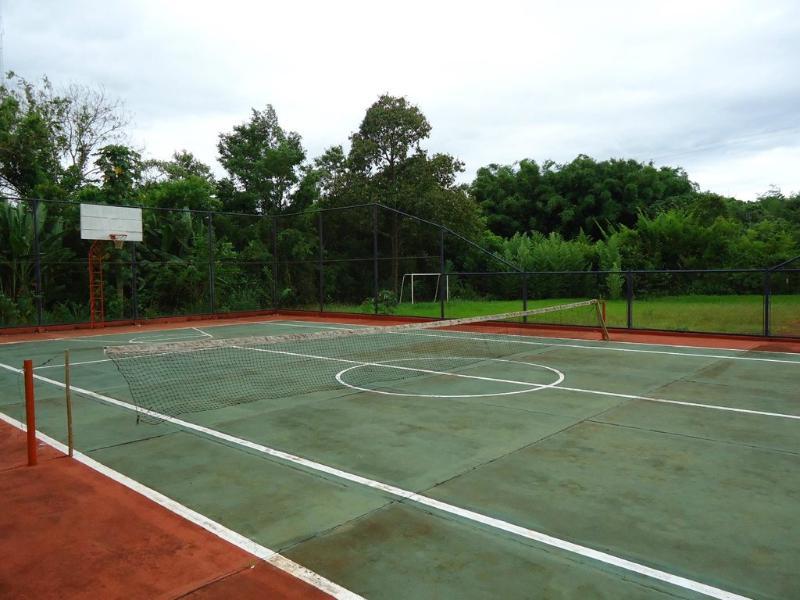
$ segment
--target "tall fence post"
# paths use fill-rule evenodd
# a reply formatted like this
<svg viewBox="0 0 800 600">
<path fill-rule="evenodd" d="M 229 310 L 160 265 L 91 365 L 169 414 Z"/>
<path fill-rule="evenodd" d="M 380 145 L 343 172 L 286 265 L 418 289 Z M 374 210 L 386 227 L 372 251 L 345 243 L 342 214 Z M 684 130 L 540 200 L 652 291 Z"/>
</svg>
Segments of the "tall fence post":
<svg viewBox="0 0 800 600">
<path fill-rule="evenodd" d="M 324 266 L 323 261 L 324 249 L 323 226 L 323 215 L 322 210 L 318 210 L 318 221 L 319 249 L 318 260 L 319 282 L 319 311 L 324 312 L 324 296 L 325 292 L 324 283 Z"/>
<path fill-rule="evenodd" d="M 37 327 L 41 327 L 43 322 L 43 296 L 41 270 L 41 262 L 38 220 L 38 215 L 39 199 L 32 199 L 32 205 L 33 243 L 35 274 L 36 304 L 37 316 Z"/>
<path fill-rule="evenodd" d="M 528 311 L 528 274 L 526 271 L 522 276 L 522 301 L 523 311 Z M 523 319 L 523 323 L 528 323 L 528 317 L 524 315 Z"/>
<path fill-rule="evenodd" d="M 378 220 L 379 216 L 378 211 L 378 206 L 376 203 L 373 207 L 373 285 L 374 307 L 374 313 L 378 315 L 379 297 L 379 277 L 378 254 L 378 229 L 379 225 Z"/>
<path fill-rule="evenodd" d="M 214 241 L 213 218 L 213 213 L 209 212 L 207 215 L 207 233 L 208 255 L 209 291 L 209 307 L 212 314 L 216 312 L 215 291 L 215 264 Z"/>
<path fill-rule="evenodd" d="M 763 274 L 763 336 L 770 336 L 771 334 L 770 311 L 771 313 L 771 273 L 769 270 L 765 270 Z"/>
<path fill-rule="evenodd" d="M 629 329 L 633 328 L 633 300 L 634 296 L 633 291 L 633 273 L 629 271 L 625 271 L 626 291 L 626 304 L 627 324 L 627 328 Z"/>
<path fill-rule="evenodd" d="M 278 275 L 278 262 L 277 239 L 278 216 L 273 214 L 272 219 L 272 259 L 273 266 L 272 270 L 273 288 L 273 310 L 277 310 L 279 306 Z"/>
<path fill-rule="evenodd" d="M 134 322 L 138 321 L 138 284 L 137 261 L 137 242 L 133 241 L 131 247 L 131 294 L 132 314 L 132 318 Z"/>
<path fill-rule="evenodd" d="M 440 263 L 439 286 L 440 310 L 440 318 L 445 320 L 445 307 L 446 295 L 443 291 L 442 286 L 445 280 L 445 229 L 440 227 Z"/>
</svg>

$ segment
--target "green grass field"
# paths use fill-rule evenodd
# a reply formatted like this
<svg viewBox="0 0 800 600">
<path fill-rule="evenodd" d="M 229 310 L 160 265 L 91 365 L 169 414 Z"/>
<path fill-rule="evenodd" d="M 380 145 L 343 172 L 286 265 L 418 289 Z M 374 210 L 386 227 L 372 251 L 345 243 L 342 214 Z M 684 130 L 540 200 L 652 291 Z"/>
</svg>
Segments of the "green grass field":
<svg viewBox="0 0 800 600">
<path fill-rule="evenodd" d="M 633 324 L 635 328 L 664 330 L 752 334 L 760 334 L 763 330 L 763 297 L 759 295 L 694 295 L 690 296 L 663 297 L 635 300 L 633 307 Z M 772 300 L 771 321 L 771 334 L 776 335 L 800 336 L 800 295 L 775 295 Z M 452 300 L 446 304 L 446 317 L 453 318 L 517 311 L 522 309 L 522 300 Z M 595 323 L 591 311 L 582 310 L 544 315 L 538 322 L 546 323 L 587 325 Z M 440 307 L 438 302 L 415 303 L 404 303 L 397 306 L 393 315 L 439 317 Z M 610 327 L 626 327 L 626 303 L 624 299 L 607 301 L 607 319 Z M 528 307 L 533 308 L 577 301 L 582 299 L 574 298 L 556 298 L 543 300 L 529 300 Z M 369 307 L 349 305 L 326 305 L 326 310 L 349 312 L 372 312 Z"/>
</svg>

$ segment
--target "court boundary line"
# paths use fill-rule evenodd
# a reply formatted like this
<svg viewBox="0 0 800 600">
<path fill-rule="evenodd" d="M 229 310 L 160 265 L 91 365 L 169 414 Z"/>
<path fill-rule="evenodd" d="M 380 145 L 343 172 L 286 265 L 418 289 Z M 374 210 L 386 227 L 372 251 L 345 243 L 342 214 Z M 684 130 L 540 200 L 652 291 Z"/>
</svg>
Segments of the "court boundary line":
<svg viewBox="0 0 800 600">
<path fill-rule="evenodd" d="M 386 364 L 379 362 L 357 361 L 346 359 L 316 355 L 238 346 L 229 347 L 247 351 L 253 351 L 294 356 L 336 362 L 352 364 L 359 366 L 372 366 L 420 372 L 438 375 L 450 376 L 511 384 L 539 386 L 537 390 L 525 390 L 519 393 L 533 392 L 542 389 L 560 389 L 569 391 L 668 404 L 680 405 L 706 409 L 770 417 L 800 420 L 800 415 L 764 411 L 682 401 L 656 398 L 637 395 L 562 386 L 560 385 L 565 378 L 564 373 L 556 369 L 560 376 L 557 382 L 550 384 L 542 384 L 478 376 L 456 373 L 436 371 L 418 368 L 412 368 Z M 536 363 L 525 363 L 534 366 L 550 368 Z M 359 391 L 382 393 L 375 390 L 363 390 Z M 401 335 L 429 335 L 431 334 L 403 334 Z M 500 396 L 509 394 L 494 394 L 491 396 Z M 449 337 L 447 336 L 433 336 L 437 337 Z"/>
<path fill-rule="evenodd" d="M 556 344 L 519 339 L 509 340 L 501 340 L 483 337 L 470 337 L 447 335 L 439 335 L 432 333 L 416 333 L 396 332 L 395 335 L 415 335 L 459 339 L 466 339 L 478 341 L 492 341 L 502 343 L 517 343 L 526 345 L 547 346 L 554 348 L 575 348 L 589 350 L 628 352 L 702 358 L 720 359 L 763 362 L 800 365 L 800 360 L 790 360 L 743 356 L 733 356 L 693 353 L 675 352 L 660 350 L 650 350 L 626 348 L 620 348 L 609 346 L 589 346 L 577 344 Z M 526 337 L 513 334 L 486 334 L 478 334 L 478 335 L 491 336 L 504 336 L 513 338 Z M 466 334 L 475 332 L 463 332 Z"/>
<path fill-rule="evenodd" d="M 204 328 L 216 328 L 250 324 L 259 325 L 281 324 L 286 326 L 303 327 L 315 327 L 327 329 L 350 329 L 354 326 L 359 327 L 367 327 L 362 325 L 333 321 L 338 325 L 350 325 L 350 327 L 324 326 L 329 321 L 309 321 L 285 319 L 269 319 L 261 321 L 242 321 L 234 323 L 211 323 Z M 736 357 L 676 352 L 672 353 L 664 351 L 652 350 L 619 348 L 608 346 L 573 344 L 554 344 L 547 342 L 531 342 L 542 345 L 546 345 L 581 348 L 649 353 L 659 353 L 672 354 L 680 356 L 705 356 L 715 358 L 722 358 L 746 360 L 770 360 L 756 357 Z M 693 349 L 703 349 L 742 353 L 753 352 L 753 349 L 694 346 L 687 345 L 617 340 L 609 340 L 613 344 L 618 344 Z M 127 335 L 124 333 L 104 333 L 82 336 L 67 336 L 37 340 L 25 340 L 0 342 L 0 346 L 8 345 L 71 340 L 79 341 L 90 338 Z M 511 337 L 517 337 L 554 340 L 564 340 L 580 342 L 598 343 L 593 340 L 585 340 L 581 338 L 529 336 L 518 334 L 496 334 Z M 800 356 L 800 352 L 792 352 L 764 350 L 765 353 L 795 356 Z M 188 329 L 198 329 L 194 326 L 186 326 L 153 331 L 180 331 Z M 773 358 L 773 362 L 785 362 L 789 364 L 800 364 L 800 361 L 781 361 Z M 753 342 L 764 341 L 768 342 L 772 340 L 753 340 Z M 631 330 L 635 333 L 640 330 Z"/>
<path fill-rule="evenodd" d="M 748 414 L 771 417 L 796 420 L 800 420 L 800 415 L 763 411 L 718 405 L 705 404 L 686 401 L 673 400 L 621 393 L 569 387 L 565 386 L 551 386 L 551 389 L 559 389 L 567 391 L 590 394 L 614 397 L 658 403 L 670 404 L 722 411 Z"/>
<path fill-rule="evenodd" d="M 419 493 L 414 492 L 349 472 L 207 427 L 135 406 L 120 400 L 72 385 L 72 390 L 101 401 L 147 415 L 199 433 L 231 443 L 300 466 L 374 489 L 396 497 L 502 531 L 554 548 L 681 588 L 721 600 L 751 600 L 746 597 L 697 581 L 654 568 L 538 531 L 447 503 Z M 61 388 L 66 386 L 61 382 L 35 374 L 34 378 Z M 0 367 L 21 374 L 19 369 L 0 363 Z"/>
<path fill-rule="evenodd" d="M 497 335 L 505 335 L 509 337 L 533 338 L 540 340 L 562 340 L 578 342 L 587 342 L 593 344 L 620 344 L 690 349 L 699 350 L 705 349 L 744 353 L 754 351 L 753 349 L 733 348 L 713 346 L 693 346 L 689 345 L 617 340 L 602 341 L 579 338 L 557 337 L 515 334 L 493 334 Z M 279 323 L 290 326 L 303 327 L 308 327 L 331 322 L 324 321 L 320 322 L 296 320 L 283 320 L 277 319 L 263 322 L 263 324 Z M 800 356 L 800 352 L 793 352 L 764 350 L 758 352 L 796 356 Z M 605 349 L 605 346 L 580 346 L 584 348 L 598 348 Z M 328 329 L 348 329 L 351 327 L 324 327 Z M 332 322 L 338 325 L 351 325 L 344 322 Z M 631 329 L 633 333 L 642 333 L 642 330 Z M 762 341 L 770 342 L 776 340 L 753 340 L 753 342 Z M 558 346 L 570 346 L 563 344 L 552 344 Z M 680 332 L 673 332 L 680 335 Z"/>
<path fill-rule="evenodd" d="M 556 383 L 548 384 L 538 384 L 534 382 L 527 382 L 458 373 L 446 371 L 439 371 L 422 368 L 385 364 L 381 362 L 358 361 L 347 359 L 308 354 L 304 354 L 285 351 L 270 350 L 261 348 L 251 348 L 232 345 L 231 348 L 247 351 L 252 351 L 284 355 L 346 363 L 359 367 L 369 366 L 406 371 L 419 372 L 434 375 L 450 376 L 455 377 L 523 386 L 532 386 L 538 388 L 547 388 L 563 381 L 564 375 L 558 370 L 559 378 Z M 481 358 L 476 360 L 484 361 L 493 359 Z M 527 363 L 533 366 L 544 366 Z"/>
<path fill-rule="evenodd" d="M 179 517 L 198 526 L 219 538 L 294 577 L 322 591 L 342 600 L 364 600 L 363 597 L 311 570 L 206 516 L 102 463 L 77 450 L 73 450 L 73 458 L 81 464 L 114 481 L 158 505 Z M 67 456 L 68 448 L 64 444 L 37 429 L 36 438 Z M 26 424 L 0 411 L 0 420 L 23 431 L 27 431 Z"/>
<path fill-rule="evenodd" d="M 0 346 L 7 345 L 36 343 L 56 341 L 75 340 L 80 341 L 84 339 L 113 336 L 121 336 L 128 335 L 134 332 L 119 332 L 117 333 L 105 333 L 71 336 L 64 336 L 53 338 L 26 340 L 21 340 L 0 342 Z M 233 326 L 248 324 L 264 324 L 274 322 L 283 322 L 278 319 L 270 319 L 263 321 L 244 321 L 236 323 L 213 323 L 205 326 L 205 328 Z M 197 329 L 196 325 L 163 329 L 154 329 L 153 332 L 180 331 L 190 329 Z M 79 329 L 74 331 L 81 331 Z"/>
<path fill-rule="evenodd" d="M 358 366 L 373 366 L 420 372 L 438 375 L 451 376 L 497 382 L 509 384 L 538 386 L 538 389 L 522 391 L 517 393 L 535 392 L 540 389 L 551 388 L 574 392 L 616 397 L 658 403 L 761 416 L 795 420 L 800 420 L 800 415 L 692 402 L 607 391 L 568 387 L 559 385 L 564 381 L 563 372 L 561 378 L 556 384 L 543 384 L 476 376 L 383 364 L 379 362 L 357 361 L 347 359 L 258 348 L 252 348 L 234 345 L 228 347 L 241 350 L 262 352 L 352 364 Z M 513 343 L 543 345 L 549 344 L 519 340 L 506 341 L 492 338 L 470 337 L 412 332 L 414 333 L 397 333 L 397 335 L 410 335 L 482 341 L 500 343 Z M 105 359 L 72 363 L 72 366 L 110 362 L 114 359 Z M 341 385 L 364 392 L 383 393 L 379 391 L 364 389 L 348 385 L 336 378 Z M 65 366 L 61 364 L 47 364 L 33 369 L 55 368 Z M 720 357 L 741 360 L 771 360 L 745 357 Z M 142 358 L 138 356 L 119 357 L 117 360 L 129 360 Z M 800 365 L 800 362 L 778 360 L 773 362 L 796 364 Z M 534 363 L 526 363 L 549 369 L 552 368 Z M 689 354 L 675 353 L 680 356 L 693 356 Z M 15 368 L 0 363 L 0 367 Z M 505 393 L 490 396 L 510 395 Z M 714 358 L 712 355 L 698 355 Z"/>
<path fill-rule="evenodd" d="M 413 332 L 390 332 L 395 335 L 413 335 L 459 339 L 469 339 L 479 341 L 489 341 L 542 346 L 550 346 L 556 348 L 574 348 L 592 350 L 627 352 L 670 355 L 692 357 L 769 362 L 800 365 L 800 360 L 788 360 L 753 357 L 732 356 L 681 352 L 674 352 L 663 350 L 655 350 L 628 348 L 621 348 L 605 345 L 557 344 L 546 341 L 531 341 L 529 337 L 518 334 L 498 333 L 494 334 L 465 331 L 460 335 Z M 488 337 L 464 337 L 468 334 L 490 336 L 502 336 L 515 339 L 510 341 L 493 339 Z M 284 323 L 284 325 L 300 327 L 313 327 L 313 325 L 307 325 Z M 719 350 L 747 352 L 749 350 L 741 350 L 714 348 L 708 350 Z M 334 329 L 347 330 L 349 327 L 324 327 L 324 329 Z M 799 357 L 800 353 L 780 353 Z M 612 340 L 609 343 L 625 343 Z M 689 346 L 680 346 L 688 348 L 697 348 Z M 571 339 L 569 338 L 552 338 L 556 339 Z"/>
</svg>

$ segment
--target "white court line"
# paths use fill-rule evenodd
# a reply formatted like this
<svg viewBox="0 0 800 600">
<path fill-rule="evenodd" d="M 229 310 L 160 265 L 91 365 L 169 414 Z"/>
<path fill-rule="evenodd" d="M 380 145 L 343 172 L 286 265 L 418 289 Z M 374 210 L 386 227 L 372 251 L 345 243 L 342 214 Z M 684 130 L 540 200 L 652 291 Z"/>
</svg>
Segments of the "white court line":
<svg viewBox="0 0 800 600">
<path fill-rule="evenodd" d="M 4 345 L 25 344 L 58 341 L 83 341 L 87 338 L 92 338 L 116 336 L 122 336 L 130 334 L 132 332 L 123 332 L 119 333 L 109 333 L 95 334 L 76 336 L 66 336 L 54 338 L 0 342 L 0 346 Z M 205 326 L 206 329 L 217 327 L 228 327 L 243 324 L 265 324 L 282 321 L 274 319 L 263 321 L 243 321 L 235 323 L 226 323 L 210 324 Z M 178 331 L 197 328 L 193 326 L 187 326 L 183 327 L 178 327 L 167 329 L 160 329 L 146 330 L 154 333 L 163 332 L 165 333 L 173 331 Z M 120 345 L 127 343 L 121 340 L 109 340 L 112 342 L 117 341 L 122 342 Z M 214 337 L 209 334 L 205 333 L 210 337 Z"/>
<path fill-rule="evenodd" d="M 242 350 L 246 350 L 279 354 L 366 366 L 374 366 L 442 375 L 521 385 L 540 386 L 544 388 L 551 388 L 593 394 L 679 405 L 731 412 L 790 419 L 800 419 L 800 415 L 770 412 L 714 405 L 662 399 L 603 391 L 564 387 L 559 385 L 564 379 L 563 373 L 557 382 L 552 384 L 536 384 L 532 382 L 526 382 L 493 378 L 447 372 L 443 372 L 378 363 L 357 361 L 316 355 L 295 353 L 292 352 L 232 346 Z M 412 333 L 403 335 L 429 335 Z M 527 363 L 536 366 L 549 367 Z"/>
<path fill-rule="evenodd" d="M 383 364 L 378 362 L 365 362 L 324 356 L 245 347 L 232 345 L 231 348 L 292 356 L 364 366 L 372 366 L 419 372 L 437 375 L 451 376 L 510 384 L 529 386 L 540 386 L 536 389 L 549 387 L 582 393 L 601 395 L 683 406 L 738 413 L 787 419 L 800 419 L 800 415 L 757 410 L 657 398 L 636 395 L 567 387 L 559 385 L 564 380 L 564 375 L 554 384 L 539 384 L 528 382 L 470 375 Z M 506 343 L 506 340 L 462 336 L 415 333 L 398 333 L 398 335 L 413 335 Z M 100 359 L 100 360 L 75 363 L 71 366 L 107 362 L 112 359 Z M 520 340 L 512 340 L 508 343 L 530 344 L 539 345 L 539 343 Z M 64 367 L 56 364 L 37 367 L 35 369 Z M 718 357 L 746 360 L 748 357 Z M 794 361 L 778 361 L 774 362 L 800 364 Z M 126 360 L 140 358 L 136 356 L 123 358 Z M 375 390 L 362 390 L 378 393 L 385 393 Z M 355 387 L 340 381 L 338 381 L 348 387 Z M 691 356 L 688 354 L 676 353 L 681 356 Z M 713 358 L 710 355 L 698 355 Z M 508 393 L 491 395 L 509 395 Z M 533 365 L 548 368 L 543 365 Z M 585 348 L 592 347 L 575 346 Z"/>
<path fill-rule="evenodd" d="M 97 359 L 99 360 L 86 361 L 82 361 L 78 362 L 70 363 L 70 367 L 92 364 L 102 363 L 110 361 L 112 359 Z M 46 369 L 51 368 L 64 368 L 65 364 L 48 364 L 35 367 L 34 366 L 34 370 Z"/>
<path fill-rule="evenodd" d="M 524 365 L 528 367 L 538 367 L 549 371 L 557 375 L 557 380 L 548 384 L 532 384 L 532 387 L 514 391 L 477 394 L 438 394 L 404 393 L 357 386 L 344 380 L 344 375 L 350 371 L 370 365 L 369 363 L 356 365 L 343 369 L 336 374 L 335 378 L 341 385 L 355 390 L 383 395 L 424 398 L 477 398 L 515 395 L 537 391 L 558 385 L 565 377 L 563 373 L 553 368 L 538 364 L 503 359 L 489 358 L 449 357 L 449 359 L 485 362 L 490 361 Z M 418 359 L 410 358 L 404 359 L 392 359 L 375 363 L 380 365 L 393 362 L 413 361 Z M 445 373 L 449 375 L 457 375 L 454 373 Z"/>
<path fill-rule="evenodd" d="M 532 382 L 528 382 L 495 378 L 450 372 L 438 371 L 421 368 L 385 364 L 378 362 L 374 362 L 356 361 L 352 360 L 318 355 L 304 354 L 285 351 L 270 350 L 261 348 L 254 348 L 238 346 L 229 346 L 240 350 L 261 352 L 322 360 L 336 362 L 341 362 L 358 366 L 371 366 L 391 369 L 426 373 L 428 374 L 449 376 L 493 382 L 526 386 L 543 387 L 549 387 L 556 384 L 540 384 Z M 560 378 L 556 383 L 563 381 L 564 375 L 559 372 Z M 532 366 L 542 366 L 529 363 Z M 492 360 L 490 359 L 477 359 L 480 360 Z"/>
<path fill-rule="evenodd" d="M 147 332 L 140 336 L 133 337 L 128 340 L 128 344 L 138 344 L 161 343 L 167 341 L 189 341 L 204 337 L 213 338 L 212 335 L 196 327 L 190 327 L 177 330 L 164 330 L 160 332 Z M 201 336 L 190 336 L 186 334 L 173 333 L 177 331 L 188 331 L 190 330 L 197 332 Z"/>
<path fill-rule="evenodd" d="M 547 346 L 558 348 L 562 347 L 592 350 L 658 354 L 679 356 L 766 362 L 800 365 L 800 360 L 789 360 L 768 358 L 735 356 L 655 350 L 627 348 L 621 348 L 605 345 L 561 344 L 555 344 L 549 341 L 531 341 L 528 336 L 501 333 L 495 334 L 487 333 L 483 334 L 471 332 L 453 332 L 459 335 L 415 332 L 392 332 L 398 335 L 415 335 L 459 339 L 464 339 L 502 343 L 516 343 L 528 345 Z M 302 327 L 313 327 L 310 325 L 292 325 L 288 322 L 283 325 Z M 349 329 L 346 327 L 322 327 L 326 329 Z M 778 354 L 786 354 L 800 357 L 798 353 L 774 353 Z M 468 334 L 486 336 L 495 336 L 494 338 L 488 337 L 473 337 Z M 515 339 L 495 339 L 499 336 Z M 568 338 L 552 338 L 556 339 L 570 339 Z M 697 348 L 695 347 L 681 346 L 688 348 Z M 711 350 L 721 350 L 715 348 Z"/>
<path fill-rule="evenodd" d="M 70 362 L 70 367 L 92 364 L 111 362 L 113 359 L 97 359 L 97 360 L 73 362 Z M 34 370 L 53 368 L 62 368 L 66 365 L 59 363 L 54 364 L 48 364 L 34 367 Z M 143 358 L 142 356 L 131 356 L 127 357 L 121 357 L 116 360 L 129 360 Z M 149 356 L 161 356 L 165 353 L 160 354 L 148 355 Z"/>
<path fill-rule="evenodd" d="M 88 390 L 72 386 L 75 392 L 136 412 L 140 412 L 157 419 L 250 449 L 260 453 L 377 490 L 425 506 L 503 531 L 527 539 L 647 577 L 698 593 L 722 600 L 748 600 L 747 597 L 663 571 L 527 528 L 431 498 L 424 495 L 352 473 L 222 432 L 150 410 L 137 407 L 126 402 Z M 66 386 L 61 382 L 34 374 L 34 378 L 61 388 Z M 0 367 L 22 375 L 22 370 L 0 363 Z"/>
<path fill-rule="evenodd" d="M 243 550 L 326 593 L 344 600 L 357 600 L 363 598 L 305 567 L 254 541 L 195 511 L 159 492 L 142 484 L 74 449 L 72 458 L 106 477 L 121 484 L 144 497 L 156 503 L 182 518 L 197 525 L 221 539 Z M 35 437 L 64 454 L 68 454 L 68 449 L 65 445 L 37 430 Z M 28 431 L 25 424 L 0 412 L 0 420 L 23 431 Z"/>
<path fill-rule="evenodd" d="M 624 348 L 620 348 L 609 346 L 590 346 L 575 344 L 554 344 L 547 342 L 538 342 L 516 339 L 521 336 L 510 334 L 482 334 L 486 335 L 500 335 L 514 339 L 497 339 L 482 337 L 472 337 L 465 335 L 449 335 L 430 333 L 402 332 L 396 332 L 397 335 L 413 335 L 482 341 L 501 343 L 516 343 L 525 345 L 548 346 L 554 348 L 560 348 L 564 347 L 591 350 L 610 351 L 653 354 L 721 359 L 789 364 L 800 366 L 800 360 L 789 360 L 754 357 L 750 357 L 678 352 Z"/>
<path fill-rule="evenodd" d="M 610 343 L 642 346 L 680 348 L 699 350 L 706 349 L 711 350 L 735 352 L 742 353 L 755 351 L 751 349 L 718 347 L 709 347 L 674 344 L 662 344 L 650 342 L 640 342 L 616 340 L 610 340 Z M 580 338 L 557 337 L 514 334 L 494 334 L 497 335 L 504 335 L 512 337 L 518 337 L 554 340 L 579 341 L 591 343 L 608 343 L 606 342 L 597 342 Z M 289 325 L 295 322 L 297 327 L 309 327 L 312 325 L 301 325 L 301 323 L 316 323 L 312 321 L 290 321 L 274 320 L 263 323 L 280 323 Z M 800 356 L 800 353 L 796 352 L 764 350 L 763 352 L 769 354 L 775 354 L 795 356 Z M 352 327 L 323 327 L 330 329 L 348 329 Z M 630 333 L 644 333 L 642 330 L 632 329 Z M 583 347 L 593 347 L 604 348 L 603 346 L 580 346 Z M 754 339 L 753 343 L 766 340 Z M 360 328 L 364 326 L 353 324 Z M 345 323 L 339 323 L 343 325 L 348 325 Z M 666 333 L 671 333 L 666 329 Z M 682 333 L 676 331 L 675 334 Z"/>
<path fill-rule="evenodd" d="M 800 420 L 800 415 L 789 414 L 764 411 L 698 403 L 693 402 L 672 400 L 627 394 L 586 389 L 574 388 L 562 386 L 551 386 L 555 389 L 583 393 L 615 397 L 638 400 L 650 402 L 670 404 L 708 409 L 731 412 L 764 416 L 788 419 Z"/>
<path fill-rule="evenodd" d="M 771 360 L 752 357 L 739 357 L 719 356 L 693 353 L 668 352 L 653 350 L 617 348 L 610 346 L 555 344 L 548 342 L 529 342 L 541 345 L 561 346 L 587 349 L 610 350 L 649 353 L 660 353 L 673 354 L 681 356 L 705 356 L 716 358 L 763 360 Z M 342 327 L 322 325 L 316 322 L 294 321 L 275 319 L 270 319 L 262 321 L 239 321 L 235 323 L 206 324 L 205 328 L 228 327 L 244 324 L 266 325 L 277 324 L 296 327 L 331 329 L 352 329 L 352 326 Z M 0 342 L 0 346 L 7 345 L 69 340 L 76 341 L 81 341 L 85 338 L 117 336 L 126 335 L 122 333 L 104 333 L 83 336 L 51 338 L 40 340 L 28 340 L 5 342 Z M 618 341 L 613 340 L 612 344 L 619 344 L 692 349 L 703 349 L 703 347 L 673 344 L 661 344 L 646 342 Z M 741 353 L 751 352 L 751 349 L 714 347 L 707 349 Z M 800 353 L 777 351 L 763 351 L 770 354 L 777 354 L 793 356 L 800 356 Z M 192 326 L 187 326 L 154 331 L 170 332 L 196 328 Z M 592 341 L 575 338 L 554 337 L 547 340 Z M 538 337 L 513 334 L 495 334 L 510 337 Z M 800 361 L 785 361 L 784 362 L 795 363 Z M 361 328 L 361 325 L 351 324 Z M 772 362 L 781 362 L 774 359 Z M 638 330 L 632 330 L 635 334 Z"/>
</svg>

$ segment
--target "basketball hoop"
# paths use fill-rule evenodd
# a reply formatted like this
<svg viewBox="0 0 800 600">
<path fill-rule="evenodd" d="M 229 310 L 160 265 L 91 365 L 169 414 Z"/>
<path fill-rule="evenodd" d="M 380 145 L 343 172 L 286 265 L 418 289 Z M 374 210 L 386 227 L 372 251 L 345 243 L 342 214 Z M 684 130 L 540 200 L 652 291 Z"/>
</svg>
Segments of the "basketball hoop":
<svg viewBox="0 0 800 600">
<path fill-rule="evenodd" d="M 127 234 L 118 233 L 116 234 L 109 234 L 109 239 L 113 242 L 116 249 L 122 249 L 125 241 L 127 237 Z"/>
</svg>

